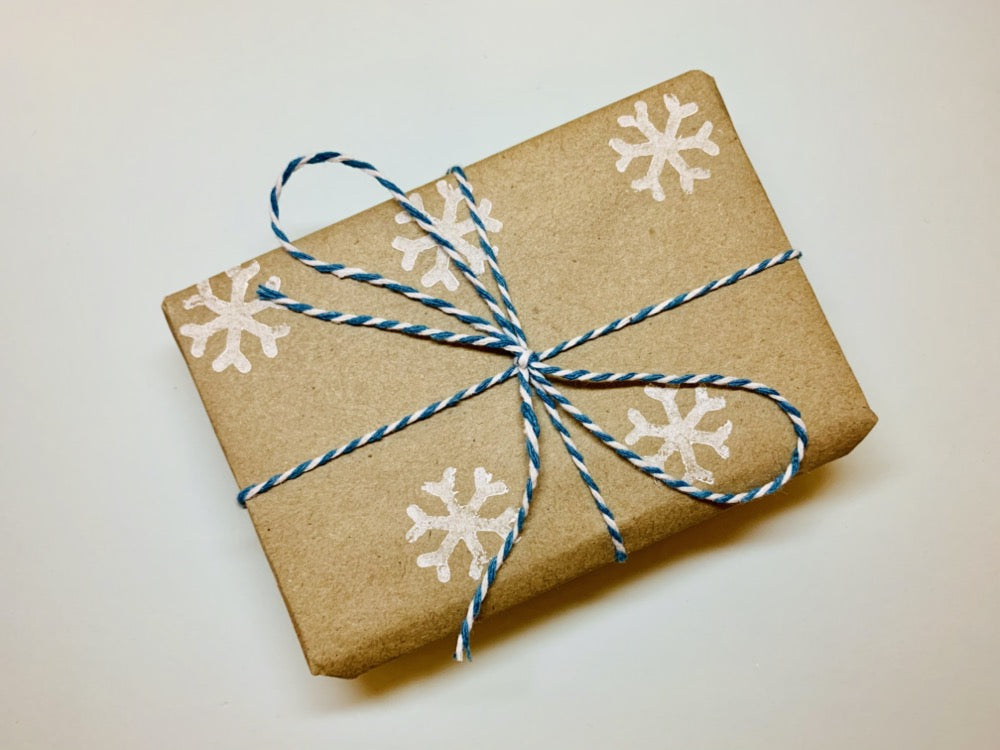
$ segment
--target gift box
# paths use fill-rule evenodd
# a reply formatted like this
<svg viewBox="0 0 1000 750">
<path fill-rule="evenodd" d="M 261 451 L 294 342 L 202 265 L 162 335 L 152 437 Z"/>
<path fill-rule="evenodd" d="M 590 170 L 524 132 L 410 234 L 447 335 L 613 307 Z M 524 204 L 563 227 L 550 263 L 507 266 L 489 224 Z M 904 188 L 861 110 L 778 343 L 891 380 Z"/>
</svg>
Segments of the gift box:
<svg viewBox="0 0 1000 750">
<path fill-rule="evenodd" d="M 348 678 L 446 634 L 459 632 L 461 656 L 475 608 L 488 616 L 714 515 L 735 502 L 762 501 L 792 475 L 847 454 L 876 423 L 739 140 L 712 77 L 696 70 L 634 95 L 294 242 L 270 252 L 166 298 L 163 308 L 239 486 L 293 622 L 311 671 Z M 290 164 L 278 186 L 308 163 L 332 162 L 373 174 L 366 163 L 326 154 Z M 519 323 L 504 325 L 505 303 L 490 266 L 495 257 Z M 526 386 L 538 426 L 534 449 L 521 391 Z M 474 283 L 477 278 L 502 311 L 495 318 Z M 467 310 L 471 318 L 457 321 L 452 309 Z M 577 341 L 553 356 L 552 346 Z"/>
</svg>

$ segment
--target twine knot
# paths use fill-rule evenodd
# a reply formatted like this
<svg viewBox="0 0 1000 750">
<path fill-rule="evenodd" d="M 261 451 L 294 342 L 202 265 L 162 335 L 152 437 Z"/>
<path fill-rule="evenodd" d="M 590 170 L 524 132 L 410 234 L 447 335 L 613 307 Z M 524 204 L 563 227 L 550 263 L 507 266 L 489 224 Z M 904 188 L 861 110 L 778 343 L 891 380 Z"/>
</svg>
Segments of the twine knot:
<svg viewBox="0 0 1000 750">
<path fill-rule="evenodd" d="M 270 195 L 272 230 L 290 256 L 317 272 L 383 288 L 445 314 L 471 328 L 475 333 L 455 333 L 418 324 L 316 308 L 264 286 L 258 287 L 258 296 L 286 309 L 326 322 L 376 328 L 445 344 L 509 352 L 515 362 L 506 370 L 276 475 L 241 490 L 237 498 L 242 505 L 259 494 L 423 420 L 509 380 L 517 378 L 528 472 L 516 521 L 496 556 L 490 561 L 470 603 L 458 637 L 454 658 L 459 661 L 471 656 L 469 645 L 470 631 L 498 571 L 521 534 L 538 484 L 540 468 L 538 401 L 559 437 L 606 526 L 616 561 L 626 560 L 624 539 L 613 514 L 564 421 L 565 414 L 631 465 L 663 484 L 693 498 L 722 505 L 747 502 L 778 490 L 798 472 L 809 439 L 800 412 L 774 389 L 750 379 L 716 374 L 621 373 L 562 368 L 543 363 L 570 349 L 675 308 L 798 257 L 799 251 L 790 249 L 690 291 L 665 300 L 538 352 L 529 347 L 509 290 L 464 171 L 459 166 L 451 169 L 468 209 L 500 300 L 490 291 L 428 214 L 409 200 L 404 192 L 370 164 L 333 151 L 293 159 L 281 174 Z M 571 402 L 552 381 L 604 384 L 654 384 L 677 387 L 703 385 L 747 391 L 771 400 L 790 421 L 795 435 L 795 447 L 785 468 L 767 483 L 736 493 L 713 493 L 670 475 L 629 449 Z M 472 286 L 493 320 L 457 307 L 449 301 L 426 294 L 410 286 L 355 267 L 321 261 L 299 250 L 280 227 L 278 198 L 292 174 L 305 166 L 322 163 L 342 164 L 367 174 L 387 189 L 398 204 L 437 245 Z"/>
<path fill-rule="evenodd" d="M 525 347 L 519 346 L 511 350 L 516 354 L 515 359 L 516 366 L 520 372 L 529 377 L 531 366 L 540 361 L 540 353 Z"/>
</svg>

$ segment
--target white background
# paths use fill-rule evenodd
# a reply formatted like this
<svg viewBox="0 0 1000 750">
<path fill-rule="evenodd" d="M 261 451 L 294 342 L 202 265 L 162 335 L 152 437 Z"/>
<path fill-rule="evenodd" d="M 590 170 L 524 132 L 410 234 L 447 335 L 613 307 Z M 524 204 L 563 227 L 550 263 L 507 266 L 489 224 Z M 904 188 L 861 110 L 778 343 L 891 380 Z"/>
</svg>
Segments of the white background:
<svg viewBox="0 0 1000 750">
<path fill-rule="evenodd" d="M 995 2 L 579 3 L 383 3 L 6 3 L 0 13 L 0 209 L 3 311 L 0 332 L 0 745 L 4 748 L 361 747 L 992 748 L 1000 736 L 1000 657 L 997 277 L 1000 66 Z M 790 492 L 737 511 L 479 627 L 473 666 L 452 665 L 449 643 L 440 642 L 351 682 L 310 676 L 249 519 L 232 501 L 236 488 L 159 308 L 161 297 L 273 247 L 265 217 L 268 186 L 290 155 L 328 147 L 370 158 L 405 187 L 420 183 L 696 66 L 715 75 L 743 141 L 881 423 L 850 457 L 799 481 Z M 366 179 L 315 169 L 298 181 L 290 207 L 296 233 L 325 225 L 384 198 Z"/>
</svg>

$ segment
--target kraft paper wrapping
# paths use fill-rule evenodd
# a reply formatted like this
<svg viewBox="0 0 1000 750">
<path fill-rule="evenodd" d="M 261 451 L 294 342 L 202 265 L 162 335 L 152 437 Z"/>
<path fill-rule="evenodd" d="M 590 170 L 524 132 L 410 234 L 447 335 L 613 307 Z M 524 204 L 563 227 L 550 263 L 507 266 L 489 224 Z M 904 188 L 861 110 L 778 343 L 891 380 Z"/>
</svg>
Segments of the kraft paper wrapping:
<svg viewBox="0 0 1000 750">
<path fill-rule="evenodd" d="M 630 97 L 467 167 L 531 346 L 538 350 L 782 252 L 791 246 L 743 149 L 712 78 L 696 70 Z M 471 553 L 461 541 L 447 559 L 448 574 L 416 562 L 446 541 L 446 529 L 411 529 L 420 516 L 449 518 L 445 497 L 452 476 L 455 502 L 465 506 L 479 493 L 484 530 L 476 536 L 488 556 L 502 544 L 488 522 L 504 523 L 519 502 L 527 469 L 515 379 L 249 501 L 248 509 L 313 673 L 350 677 L 446 634 L 455 634 L 477 583 Z M 240 487 L 255 483 L 504 370 L 512 362 L 506 355 L 439 344 L 388 332 L 334 325 L 254 302 L 257 284 L 279 285 L 287 295 L 319 306 L 472 333 L 452 318 L 384 290 L 315 273 L 277 249 L 166 299 L 162 305 Z M 804 470 L 845 455 L 876 422 L 796 260 L 676 309 L 565 353 L 550 363 L 599 371 L 710 372 L 751 378 L 776 388 L 800 409 L 811 435 Z M 770 401 L 752 394 L 709 388 L 713 408 L 696 407 L 695 388 L 672 389 L 676 409 L 637 386 L 562 386 L 565 394 L 621 441 L 636 427 L 630 409 L 656 426 L 687 416 L 703 436 L 723 433 L 722 454 L 707 442 L 694 442 L 690 467 L 676 451 L 664 465 L 676 477 L 692 471 L 701 487 L 734 492 L 765 482 L 783 468 L 795 444 L 790 423 Z M 522 536 L 490 592 L 483 614 L 502 610 L 614 559 L 605 525 L 554 431 L 542 413 L 540 486 Z M 296 245 L 318 258 L 372 270 L 489 317 L 466 280 L 436 260 L 437 248 L 419 245 L 423 233 L 388 201 L 302 239 Z M 629 550 L 635 550 L 721 512 L 720 508 L 682 496 L 635 469 L 567 419 L 575 439 L 615 515 Z M 708 120 L 712 144 L 678 152 L 689 168 L 705 170 L 686 182 L 670 162 L 641 190 L 651 157 L 637 155 L 620 174 L 612 139 L 641 144 L 648 136 L 619 117 L 636 117 L 635 102 L 645 102 L 651 128 L 693 138 Z M 430 215 L 454 221 L 474 246 L 475 237 L 447 182 L 415 189 Z M 669 123 L 664 95 L 699 108 Z M 646 434 L 632 446 L 641 455 L 655 455 L 665 440 Z M 250 322 L 240 334 L 224 330 L 235 314 Z"/>
</svg>

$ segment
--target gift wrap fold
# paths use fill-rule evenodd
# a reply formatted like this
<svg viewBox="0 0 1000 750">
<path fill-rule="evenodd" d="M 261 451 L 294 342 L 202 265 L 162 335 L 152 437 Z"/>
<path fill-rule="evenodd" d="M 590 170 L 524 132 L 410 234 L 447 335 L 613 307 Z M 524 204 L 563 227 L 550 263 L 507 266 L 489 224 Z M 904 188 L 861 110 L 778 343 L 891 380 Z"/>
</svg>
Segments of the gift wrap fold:
<svg viewBox="0 0 1000 750">
<path fill-rule="evenodd" d="M 465 168 L 532 350 L 546 347 L 786 251 L 791 247 L 736 133 L 712 77 L 696 70 L 610 105 Z M 486 565 L 513 524 L 526 476 L 523 420 L 515 378 L 247 501 L 250 514 L 313 673 L 349 677 L 457 630 Z M 258 284 L 322 307 L 466 333 L 452 317 L 383 289 L 314 272 L 280 248 L 167 298 L 162 305 L 238 484 L 244 488 L 505 370 L 511 355 L 312 319 L 257 298 Z M 796 259 L 562 354 L 549 364 L 597 372 L 716 373 L 750 378 L 776 389 L 800 410 L 810 435 L 803 471 L 845 455 L 876 422 Z M 773 403 L 760 395 L 717 388 L 558 383 L 574 404 L 647 461 L 694 485 L 717 492 L 735 492 L 767 482 L 784 468 L 796 442 L 791 423 Z M 489 593 L 482 613 L 502 610 L 615 559 L 605 524 L 556 432 L 542 415 L 539 483 L 525 528 Z M 295 242 L 311 256 L 373 271 L 488 318 L 486 308 L 454 264 L 396 203 L 388 201 Z M 565 421 L 631 552 L 721 512 L 721 507 L 683 495 L 639 471 L 570 419 Z M 452 176 L 408 192 L 478 274 L 484 271 L 482 251 Z"/>
</svg>

